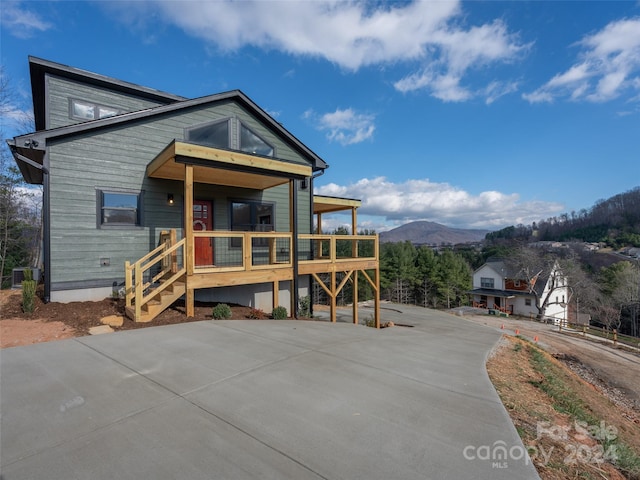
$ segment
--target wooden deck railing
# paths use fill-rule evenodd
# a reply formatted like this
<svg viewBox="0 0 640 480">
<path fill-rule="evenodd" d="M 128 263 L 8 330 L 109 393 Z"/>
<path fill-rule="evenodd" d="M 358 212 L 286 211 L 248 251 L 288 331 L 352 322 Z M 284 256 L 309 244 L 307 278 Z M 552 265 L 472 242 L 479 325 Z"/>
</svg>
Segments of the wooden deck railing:
<svg viewBox="0 0 640 480">
<path fill-rule="evenodd" d="M 288 232 L 244 232 L 222 231 L 196 231 L 193 238 L 210 238 L 209 244 L 213 251 L 213 263 L 209 265 L 198 265 L 195 252 L 187 254 L 187 264 L 188 272 L 201 273 L 213 273 L 280 268 L 290 268 L 293 264 L 292 249 L 293 235 Z M 345 263 L 357 260 L 377 261 L 379 257 L 378 237 L 374 235 L 326 235 L 304 234 L 298 236 L 298 258 L 300 263 Z"/>
<path fill-rule="evenodd" d="M 183 288 L 192 289 L 254 283 L 292 279 L 293 273 L 293 235 L 289 232 L 259 232 L 203 231 L 194 232 L 191 247 L 187 248 L 186 238 L 177 242 L 175 229 L 161 234 L 159 246 L 134 263 L 125 262 L 125 280 L 126 304 L 135 314 L 135 318 L 140 318 L 142 307 L 178 281 L 182 282 Z M 378 269 L 379 249 L 377 235 L 321 235 L 306 234 L 297 236 L 299 274 L 315 274 L 327 272 Z M 200 244 L 197 249 L 212 249 L 203 257 L 196 252 L 196 243 Z M 369 281 L 376 283 L 364 272 Z M 210 241 L 197 242 L 198 238 Z M 202 264 L 204 257 L 208 264 Z"/>
<path fill-rule="evenodd" d="M 287 232 L 245 232 L 223 231 L 198 231 L 193 233 L 195 239 L 209 239 L 208 245 L 212 250 L 213 264 L 198 264 L 198 257 L 195 251 L 187 253 L 187 264 L 188 272 L 199 274 L 257 270 L 271 268 L 289 268 L 293 266 L 292 249 L 292 234 Z"/>
<path fill-rule="evenodd" d="M 378 237 L 375 235 L 328 235 L 304 234 L 299 236 L 299 248 L 301 252 L 310 252 L 310 257 L 306 261 L 327 261 L 332 262 L 349 261 L 357 259 L 377 259 L 379 254 L 378 249 Z"/>
<path fill-rule="evenodd" d="M 135 307 L 136 318 L 140 317 L 142 307 L 154 297 L 170 286 L 185 274 L 184 259 L 184 250 L 185 240 L 175 241 L 175 230 L 173 234 L 162 232 L 159 246 L 134 263 L 125 262 L 125 298 L 127 307 Z M 161 284 L 157 283 L 162 280 Z"/>
</svg>

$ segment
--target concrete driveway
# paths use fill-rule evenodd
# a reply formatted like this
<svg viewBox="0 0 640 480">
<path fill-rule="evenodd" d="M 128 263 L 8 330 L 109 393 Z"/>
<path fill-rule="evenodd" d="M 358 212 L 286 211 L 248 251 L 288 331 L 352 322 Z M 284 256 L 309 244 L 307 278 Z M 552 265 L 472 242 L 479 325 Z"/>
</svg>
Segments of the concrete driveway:
<svg viewBox="0 0 640 480">
<path fill-rule="evenodd" d="M 410 325 L 379 330 L 350 324 L 318 321 L 212 321 L 151 328 L 0 350 L 0 471 L 2 480 L 37 479 L 332 479 L 537 479 L 537 474 L 485 371 L 485 358 L 501 336 L 495 330 L 442 313 L 406 306 L 383 310 L 383 320 Z"/>
</svg>

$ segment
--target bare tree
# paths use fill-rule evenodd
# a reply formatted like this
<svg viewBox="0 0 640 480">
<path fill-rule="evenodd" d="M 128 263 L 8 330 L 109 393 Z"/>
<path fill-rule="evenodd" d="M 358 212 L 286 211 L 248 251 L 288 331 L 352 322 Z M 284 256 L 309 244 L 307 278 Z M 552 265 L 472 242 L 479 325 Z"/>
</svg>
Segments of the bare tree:
<svg viewBox="0 0 640 480">
<path fill-rule="evenodd" d="M 636 337 L 638 333 L 638 306 L 640 302 L 640 267 L 629 262 L 622 262 L 623 267 L 621 267 L 616 276 L 616 287 L 611 296 L 612 301 L 620 310 L 627 309 L 631 317 L 630 319 L 629 332 Z"/>
<path fill-rule="evenodd" d="M 5 141 L 5 121 L 1 125 L 0 138 L 0 269 L 1 283 L 5 284 L 11 269 L 18 266 L 32 266 L 37 260 L 38 254 L 41 223 L 40 218 L 40 201 L 41 195 L 37 195 L 37 191 L 27 188 L 18 169 L 13 162 L 11 155 Z M 15 106 L 14 99 L 15 95 L 1 65 L 0 68 L 0 114 L 4 120 L 9 119 L 13 121 L 14 129 L 24 131 L 34 124 L 28 115 L 21 114 Z"/>
<path fill-rule="evenodd" d="M 607 331 L 618 330 L 620 326 L 621 318 L 621 314 L 620 309 L 609 300 L 607 298 L 603 297 L 600 305 L 596 309 L 596 314 L 599 322 L 606 326 Z"/>
</svg>

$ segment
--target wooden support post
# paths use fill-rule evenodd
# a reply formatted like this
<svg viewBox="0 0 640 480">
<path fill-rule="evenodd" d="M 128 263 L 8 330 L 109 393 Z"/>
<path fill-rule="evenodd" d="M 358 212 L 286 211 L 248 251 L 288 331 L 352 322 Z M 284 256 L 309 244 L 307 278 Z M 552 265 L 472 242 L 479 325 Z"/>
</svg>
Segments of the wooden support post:
<svg viewBox="0 0 640 480">
<path fill-rule="evenodd" d="M 273 306 L 272 310 L 279 306 L 279 280 L 278 282 L 277 280 L 273 282 L 272 289 L 273 287 L 272 296 L 272 302 Z"/>
<path fill-rule="evenodd" d="M 171 255 L 171 273 L 174 274 L 178 271 L 177 262 L 177 251 L 174 251 Z M 176 229 L 171 229 L 170 232 L 170 247 L 173 247 L 177 242 L 177 236 Z"/>
<path fill-rule="evenodd" d="M 277 263 L 277 253 L 276 240 L 274 237 L 270 237 L 268 240 L 269 258 L 269 265 L 273 265 Z"/>
<path fill-rule="evenodd" d="M 130 262 L 125 260 L 125 292 L 126 306 L 131 308 L 133 295 L 132 288 L 132 273 L 130 269 Z"/>
<path fill-rule="evenodd" d="M 379 329 L 380 327 L 380 270 L 378 266 L 375 270 L 375 278 L 376 276 L 375 283 L 376 283 L 375 288 L 374 316 L 376 328 Z"/>
<path fill-rule="evenodd" d="M 358 325 L 358 270 L 356 270 L 353 275 L 354 275 L 352 283 L 353 293 L 353 323 Z M 357 210 L 355 207 L 351 209 L 352 219 L 352 235 L 357 236 Z M 352 258 L 355 259 L 359 258 L 358 245 L 358 240 L 354 237 L 352 244 Z"/>
<path fill-rule="evenodd" d="M 337 298 L 336 289 L 336 272 L 332 270 L 331 275 L 331 283 L 330 288 L 331 292 L 330 299 L 330 312 L 331 322 L 334 323 L 337 321 L 337 315 L 336 308 L 337 310 L 336 296 Z"/>
<path fill-rule="evenodd" d="M 194 304 L 195 300 L 194 289 L 190 287 L 190 277 L 194 275 L 195 261 L 195 243 L 193 233 L 193 165 L 185 164 L 184 198 L 185 244 L 186 253 L 185 257 L 186 261 L 186 270 L 187 274 L 185 279 L 186 285 L 186 317 L 195 317 L 195 308 Z"/>
<path fill-rule="evenodd" d="M 135 313 L 134 317 L 136 322 L 140 320 L 141 316 L 141 301 L 143 297 L 143 277 L 140 265 L 141 264 L 137 262 L 135 265 L 134 281 L 135 289 Z"/>
<path fill-rule="evenodd" d="M 184 194 L 185 197 L 184 206 L 185 231 L 186 264 L 187 275 L 190 276 L 194 274 L 195 258 L 193 228 L 193 165 L 185 164 L 185 171 Z"/>
<path fill-rule="evenodd" d="M 186 293 L 186 316 L 189 317 L 194 317 L 195 315 L 195 307 L 194 305 L 195 301 L 194 299 L 195 295 L 195 290 L 192 288 L 187 288 Z"/>
<path fill-rule="evenodd" d="M 353 279 L 352 283 L 353 293 L 353 323 L 357 325 L 359 323 L 358 316 L 358 277 L 359 271 L 355 270 L 353 273 Z"/>
<path fill-rule="evenodd" d="M 243 252 L 243 266 L 246 272 L 252 270 L 253 265 L 252 264 L 252 245 L 250 233 L 246 232 L 243 235 L 242 243 L 243 247 L 242 246 Z"/>
</svg>

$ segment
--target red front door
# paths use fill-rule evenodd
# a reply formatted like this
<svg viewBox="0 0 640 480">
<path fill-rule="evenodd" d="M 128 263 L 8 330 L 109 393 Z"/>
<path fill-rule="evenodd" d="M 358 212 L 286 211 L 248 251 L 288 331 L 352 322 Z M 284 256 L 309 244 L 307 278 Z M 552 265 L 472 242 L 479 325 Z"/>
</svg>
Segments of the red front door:
<svg viewBox="0 0 640 480">
<path fill-rule="evenodd" d="M 193 211 L 193 227 L 194 231 L 209 231 L 213 229 L 212 216 L 212 205 L 211 201 L 194 200 Z M 195 266 L 206 266 L 213 265 L 213 238 L 195 238 Z"/>
</svg>

